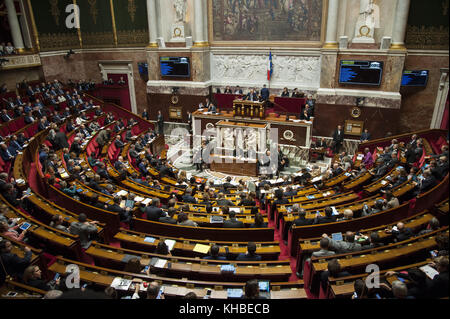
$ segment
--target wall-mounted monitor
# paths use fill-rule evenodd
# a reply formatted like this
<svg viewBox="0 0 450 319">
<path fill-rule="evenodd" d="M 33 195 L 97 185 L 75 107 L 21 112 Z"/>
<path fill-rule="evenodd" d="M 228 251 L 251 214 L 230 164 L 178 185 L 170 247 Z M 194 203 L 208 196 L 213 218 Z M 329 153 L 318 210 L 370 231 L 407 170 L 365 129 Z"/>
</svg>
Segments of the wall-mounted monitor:
<svg viewBox="0 0 450 319">
<path fill-rule="evenodd" d="M 340 65 L 339 84 L 369 85 L 374 86 L 379 86 L 381 82 L 383 70 L 383 61 L 363 61 L 345 60 L 341 60 Z"/>
<path fill-rule="evenodd" d="M 160 71 L 162 77 L 186 77 L 186 78 L 190 77 L 190 61 L 188 57 L 160 57 Z"/>
<path fill-rule="evenodd" d="M 427 84 L 428 79 L 429 75 L 429 71 L 427 70 L 415 70 L 411 71 L 405 70 L 403 73 L 401 86 L 426 86 Z"/>
</svg>

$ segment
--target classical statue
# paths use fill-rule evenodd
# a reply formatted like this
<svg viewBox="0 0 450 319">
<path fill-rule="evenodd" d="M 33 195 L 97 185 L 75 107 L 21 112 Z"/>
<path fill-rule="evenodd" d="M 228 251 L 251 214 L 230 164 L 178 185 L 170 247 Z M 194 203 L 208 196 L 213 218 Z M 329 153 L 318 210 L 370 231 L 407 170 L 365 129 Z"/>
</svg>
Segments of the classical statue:
<svg viewBox="0 0 450 319">
<path fill-rule="evenodd" d="M 185 18 L 186 10 L 186 0 L 175 0 L 174 3 L 174 7 L 176 12 L 176 16 L 177 22 L 184 22 Z"/>
<path fill-rule="evenodd" d="M 356 24 L 355 32 L 355 36 L 352 42 L 374 43 L 374 29 L 379 27 L 379 23 L 380 15 L 379 8 L 375 3 L 374 5 L 374 0 L 360 0 L 359 17 Z"/>
</svg>

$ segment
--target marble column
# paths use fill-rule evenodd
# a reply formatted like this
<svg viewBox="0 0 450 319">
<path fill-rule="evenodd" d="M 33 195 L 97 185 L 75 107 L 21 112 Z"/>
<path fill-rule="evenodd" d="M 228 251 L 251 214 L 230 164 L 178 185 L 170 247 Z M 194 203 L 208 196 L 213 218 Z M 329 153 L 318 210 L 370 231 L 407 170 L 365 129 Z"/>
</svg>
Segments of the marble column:
<svg viewBox="0 0 450 319">
<path fill-rule="evenodd" d="M 11 33 L 13 41 L 14 46 L 19 52 L 24 50 L 24 44 L 21 31 L 20 25 L 18 19 L 17 13 L 15 7 L 14 1 L 12 0 L 5 0 L 6 8 L 7 6 L 8 17 L 8 21 L 11 29 Z"/>
<path fill-rule="evenodd" d="M 197 47 L 201 47 L 206 46 L 209 44 L 208 43 L 205 36 L 204 27 L 204 15 L 205 9 L 204 11 L 205 1 L 203 0 L 194 0 L 194 46 Z"/>
<path fill-rule="evenodd" d="M 149 46 L 147 47 L 157 47 L 157 18 L 155 0 L 147 0 L 147 14 L 148 18 L 149 36 Z"/>
<path fill-rule="evenodd" d="M 325 43 L 323 47 L 326 48 L 338 48 L 337 39 L 337 28 L 338 16 L 339 0 L 329 0 L 328 7 L 327 25 Z"/>
<path fill-rule="evenodd" d="M 397 0 L 397 4 L 394 21 L 391 49 L 405 49 L 404 42 L 407 24 L 410 4 L 410 0 Z"/>
</svg>

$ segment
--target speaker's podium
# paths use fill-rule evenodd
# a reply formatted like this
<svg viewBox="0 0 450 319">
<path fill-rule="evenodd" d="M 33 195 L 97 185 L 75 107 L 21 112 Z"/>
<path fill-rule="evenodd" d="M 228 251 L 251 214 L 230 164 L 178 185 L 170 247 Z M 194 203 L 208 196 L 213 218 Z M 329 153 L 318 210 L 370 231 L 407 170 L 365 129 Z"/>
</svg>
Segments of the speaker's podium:
<svg viewBox="0 0 450 319">
<path fill-rule="evenodd" d="M 252 101 L 240 100 L 233 100 L 233 116 L 239 118 L 246 118 L 265 119 L 265 102 Z"/>
</svg>

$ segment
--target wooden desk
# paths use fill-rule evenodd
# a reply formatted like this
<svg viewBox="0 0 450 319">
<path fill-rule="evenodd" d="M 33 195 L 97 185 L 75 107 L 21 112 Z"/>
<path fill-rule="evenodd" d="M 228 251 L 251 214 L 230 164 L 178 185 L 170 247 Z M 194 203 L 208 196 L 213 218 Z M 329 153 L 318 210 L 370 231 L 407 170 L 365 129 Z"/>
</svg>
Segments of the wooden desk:
<svg viewBox="0 0 450 319">
<path fill-rule="evenodd" d="M 241 160 L 234 157 L 229 157 L 217 155 L 211 155 L 211 159 L 212 161 L 210 165 L 210 170 L 220 172 L 232 175 L 253 176 L 258 176 L 257 161 L 249 159 L 245 160 Z"/>
</svg>

